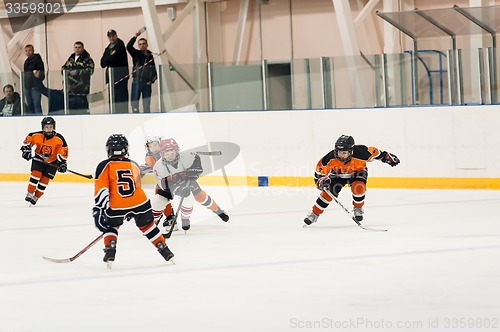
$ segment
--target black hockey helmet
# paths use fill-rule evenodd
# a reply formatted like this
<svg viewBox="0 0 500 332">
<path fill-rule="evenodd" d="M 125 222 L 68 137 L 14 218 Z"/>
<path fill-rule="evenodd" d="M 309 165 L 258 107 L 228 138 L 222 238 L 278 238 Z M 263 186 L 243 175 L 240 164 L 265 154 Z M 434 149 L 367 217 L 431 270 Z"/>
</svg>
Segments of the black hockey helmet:
<svg viewBox="0 0 500 332">
<path fill-rule="evenodd" d="M 41 122 L 41 127 L 45 137 L 48 139 L 52 138 L 55 134 L 56 124 L 55 120 L 51 117 L 44 117 Z M 53 125 L 53 128 L 54 130 L 50 132 L 45 132 L 44 128 L 45 126 L 46 125 Z"/>
<path fill-rule="evenodd" d="M 351 136 L 345 135 L 341 135 L 337 140 L 335 144 L 335 149 L 338 151 L 352 151 L 355 144 L 354 138 Z"/>
<path fill-rule="evenodd" d="M 124 156 L 128 155 L 128 148 L 129 144 L 127 139 L 124 135 L 120 134 L 111 134 L 107 140 L 106 145 L 107 153 L 109 158 L 116 156 Z"/>
<path fill-rule="evenodd" d="M 354 138 L 351 136 L 345 135 L 341 135 L 337 140 L 335 144 L 335 157 L 342 161 L 343 162 L 348 162 L 351 158 L 353 153 L 353 149 L 355 144 Z M 337 155 L 339 151 L 348 151 L 350 155 L 346 158 L 341 158 Z"/>
</svg>

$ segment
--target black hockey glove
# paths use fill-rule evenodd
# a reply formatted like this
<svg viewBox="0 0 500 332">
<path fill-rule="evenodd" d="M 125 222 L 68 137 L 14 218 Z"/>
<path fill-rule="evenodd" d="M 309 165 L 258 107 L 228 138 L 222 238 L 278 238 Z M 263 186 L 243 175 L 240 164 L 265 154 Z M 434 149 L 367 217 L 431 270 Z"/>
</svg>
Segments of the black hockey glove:
<svg viewBox="0 0 500 332">
<path fill-rule="evenodd" d="M 386 151 L 383 151 L 381 161 L 384 163 L 386 163 L 393 167 L 398 165 L 400 162 L 399 158 L 393 154 Z"/>
<path fill-rule="evenodd" d="M 147 164 L 144 164 L 139 166 L 140 170 L 140 176 L 143 177 L 144 175 L 153 171 L 153 168 Z"/>
<path fill-rule="evenodd" d="M 63 173 L 65 173 L 67 170 L 67 165 L 66 161 L 60 161 L 58 164 L 58 172 Z"/>
<path fill-rule="evenodd" d="M 20 150 L 22 151 L 22 158 L 29 161 L 32 157 L 32 151 L 30 146 L 24 145 L 26 146 L 22 146 Z"/>
<path fill-rule="evenodd" d="M 188 184 L 185 184 L 180 186 L 175 189 L 174 194 L 179 196 L 182 197 L 188 197 L 191 193 L 191 189 Z"/>
<path fill-rule="evenodd" d="M 194 180 L 198 179 L 203 171 L 203 169 L 201 165 L 201 161 L 199 156 L 197 155 L 196 154 L 193 164 L 186 170 L 186 174 L 189 179 L 194 179 Z"/>
<path fill-rule="evenodd" d="M 317 189 L 321 190 L 321 191 L 325 189 L 330 189 L 332 179 L 331 179 L 329 175 L 322 176 L 324 177 L 319 178 L 316 184 Z"/>
<path fill-rule="evenodd" d="M 104 233 L 108 230 L 110 226 L 107 224 L 106 217 L 104 210 L 97 208 L 99 207 L 94 207 L 92 211 L 92 213 L 94 220 L 96 228 L 100 231 Z"/>
</svg>

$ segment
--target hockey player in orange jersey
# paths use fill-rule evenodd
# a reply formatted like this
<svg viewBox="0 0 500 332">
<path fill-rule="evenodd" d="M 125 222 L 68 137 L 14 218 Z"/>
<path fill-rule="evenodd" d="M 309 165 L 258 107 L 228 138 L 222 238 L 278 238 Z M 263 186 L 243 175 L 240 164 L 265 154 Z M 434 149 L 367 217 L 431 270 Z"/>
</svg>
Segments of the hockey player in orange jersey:
<svg viewBox="0 0 500 332">
<path fill-rule="evenodd" d="M 162 136 L 155 134 L 146 136 L 145 147 L 146 149 L 145 164 L 140 165 L 141 173 L 142 178 L 145 174 L 153 171 L 153 167 L 157 161 L 161 159 L 160 150 L 160 141 L 162 140 Z M 168 203 L 162 211 L 158 211 L 153 209 L 153 213 L 155 218 L 155 223 L 157 224 L 160 222 L 162 214 L 165 216 L 165 222 L 169 225 L 173 222 L 174 216 L 173 208 L 171 203 Z M 160 188 L 156 184 L 155 191 L 155 195 L 159 195 L 165 197 L 163 198 L 168 199 L 167 193 Z M 177 231 L 178 229 L 176 224 L 173 229 Z"/>
<path fill-rule="evenodd" d="M 186 231 L 190 229 L 190 217 L 192 213 L 194 200 L 214 212 L 219 218 L 225 222 L 229 221 L 229 217 L 218 205 L 198 184 L 197 180 L 203 171 L 199 155 L 193 155 L 188 152 L 181 152 L 177 143 L 173 138 L 165 139 L 160 142 L 160 151 L 161 159 L 157 161 L 153 169 L 159 189 L 157 193 L 152 200 L 153 210 L 154 215 L 160 214 L 164 207 L 169 204 L 175 194 L 184 198 L 180 209 L 182 225 L 182 229 Z M 164 228 L 170 226 L 168 220 L 163 223 Z"/>
<path fill-rule="evenodd" d="M 36 204 L 38 200 L 43 194 L 50 180 L 54 178 L 57 171 L 63 173 L 67 171 L 67 161 L 69 150 L 66 142 L 63 136 L 59 133 L 55 131 L 56 127 L 56 121 L 51 117 L 44 117 L 41 122 L 42 131 L 29 133 L 26 137 L 21 148 L 23 158 L 27 160 L 32 160 L 31 169 L 31 174 L 27 190 L 27 194 L 25 200 L 32 205 Z M 35 147 L 34 156 L 32 154 L 33 147 Z"/>
<path fill-rule="evenodd" d="M 310 212 L 304 220 L 306 226 L 316 222 L 318 218 L 330 204 L 333 199 L 323 189 L 328 189 L 336 198 L 344 186 L 348 184 L 351 188 L 353 202 L 353 213 L 356 220 L 360 223 L 363 219 L 363 208 L 368 175 L 366 163 L 376 159 L 393 167 L 399 164 L 400 160 L 393 154 L 385 151 L 381 151 L 375 147 L 368 147 L 364 145 L 356 145 L 353 136 L 342 135 L 335 143 L 335 149 L 326 154 L 317 164 L 314 179 L 316 186 L 321 192 Z"/>
<path fill-rule="evenodd" d="M 165 240 L 157 226 L 155 225 L 150 201 L 141 187 L 140 169 L 136 162 L 128 159 L 128 141 L 124 135 L 118 134 L 113 134 L 108 139 L 106 143 L 108 158 L 99 163 L 96 169 L 94 197 L 95 205 L 93 209 L 93 215 L 96 226 L 104 235 L 105 254 L 103 260 L 111 268 L 111 262 L 115 261 L 116 247 L 119 227 L 123 224 L 124 220 L 134 219 L 137 226 L 157 249 L 167 262 L 174 256 L 167 246 Z"/>
</svg>

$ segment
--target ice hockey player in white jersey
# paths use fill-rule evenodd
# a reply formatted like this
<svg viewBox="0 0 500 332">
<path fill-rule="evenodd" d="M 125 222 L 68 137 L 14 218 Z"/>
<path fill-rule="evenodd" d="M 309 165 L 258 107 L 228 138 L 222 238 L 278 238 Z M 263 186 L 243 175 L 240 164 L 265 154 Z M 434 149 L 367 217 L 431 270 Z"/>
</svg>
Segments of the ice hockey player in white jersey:
<svg viewBox="0 0 500 332">
<path fill-rule="evenodd" d="M 192 213 L 194 200 L 214 212 L 219 218 L 225 222 L 229 221 L 229 217 L 218 205 L 199 185 L 197 180 L 203 171 L 199 155 L 194 155 L 188 152 L 181 152 L 177 143 L 173 138 L 168 138 L 160 141 L 160 153 L 161 159 L 156 162 L 153 168 L 159 190 L 164 195 L 156 194 L 152 200 L 153 211 L 154 215 L 160 217 L 163 210 L 168 205 L 175 195 L 184 197 L 180 210 L 180 214 L 182 225 L 182 229 L 186 231 L 190 229 L 190 217 Z M 167 232 L 170 225 L 168 220 L 163 223 Z"/>
</svg>

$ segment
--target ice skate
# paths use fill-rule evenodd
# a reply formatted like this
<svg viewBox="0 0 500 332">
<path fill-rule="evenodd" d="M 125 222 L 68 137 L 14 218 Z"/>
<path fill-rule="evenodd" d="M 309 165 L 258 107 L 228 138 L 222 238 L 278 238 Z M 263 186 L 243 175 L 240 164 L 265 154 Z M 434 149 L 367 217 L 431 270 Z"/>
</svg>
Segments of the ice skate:
<svg viewBox="0 0 500 332">
<path fill-rule="evenodd" d="M 172 215 L 167 216 L 165 221 L 163 222 L 163 226 L 165 229 L 165 233 L 168 233 L 170 230 L 170 228 L 175 219 L 175 215 L 174 214 L 170 214 Z M 178 226 L 176 222 L 173 229 L 173 231 L 178 231 Z"/>
<path fill-rule="evenodd" d="M 359 225 L 363 219 L 363 216 L 364 212 L 362 208 L 355 208 L 353 210 L 355 222 L 356 221 Z"/>
<path fill-rule="evenodd" d="M 110 246 L 107 246 L 103 249 L 105 253 L 103 260 L 107 265 L 107 266 L 110 270 L 112 266 L 112 262 L 114 262 L 116 253 L 116 241 L 112 240 L 109 245 Z"/>
<path fill-rule="evenodd" d="M 307 216 L 304 220 L 305 225 L 302 227 L 305 227 L 312 224 L 316 222 L 319 216 L 312 212 L 307 215 Z"/>
<path fill-rule="evenodd" d="M 164 243 L 159 242 L 157 245 L 158 252 L 163 256 L 166 261 L 170 261 L 174 264 L 176 263 L 171 259 L 175 256 L 174 255 L 170 250 L 167 245 L 162 244 Z"/>
<path fill-rule="evenodd" d="M 227 222 L 229 221 L 229 216 L 221 209 L 219 208 L 215 211 L 214 211 L 222 221 Z"/>
<path fill-rule="evenodd" d="M 186 235 L 187 232 L 190 228 L 190 219 L 188 218 L 182 218 L 182 228 L 185 232 Z"/>
<path fill-rule="evenodd" d="M 28 206 L 36 205 L 37 201 L 38 201 L 38 197 L 37 197 L 32 193 L 28 192 L 25 198 L 25 201 L 28 202 Z"/>
</svg>

